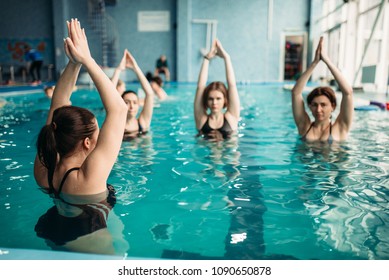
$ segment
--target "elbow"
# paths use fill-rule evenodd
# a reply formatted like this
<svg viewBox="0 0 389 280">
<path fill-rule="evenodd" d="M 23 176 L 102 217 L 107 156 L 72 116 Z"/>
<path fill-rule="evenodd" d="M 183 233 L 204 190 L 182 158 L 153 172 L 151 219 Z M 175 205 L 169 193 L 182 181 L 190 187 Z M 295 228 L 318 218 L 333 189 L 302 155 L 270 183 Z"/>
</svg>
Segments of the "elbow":
<svg viewBox="0 0 389 280">
<path fill-rule="evenodd" d="M 353 96 L 353 90 L 351 86 L 347 86 L 347 87 L 340 88 L 341 91 L 343 96 L 345 96 L 349 97 Z"/>
<path fill-rule="evenodd" d="M 294 88 L 291 90 L 292 96 L 296 96 L 300 94 L 299 91 Z"/>
</svg>

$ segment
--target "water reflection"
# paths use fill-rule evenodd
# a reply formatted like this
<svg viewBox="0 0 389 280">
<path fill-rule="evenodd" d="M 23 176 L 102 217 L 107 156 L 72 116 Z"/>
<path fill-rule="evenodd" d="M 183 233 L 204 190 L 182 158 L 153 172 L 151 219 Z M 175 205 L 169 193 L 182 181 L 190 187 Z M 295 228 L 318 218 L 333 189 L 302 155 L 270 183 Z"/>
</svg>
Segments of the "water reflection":
<svg viewBox="0 0 389 280">
<path fill-rule="evenodd" d="M 54 198 L 55 205 L 40 217 L 35 227 L 35 231 L 38 237 L 43 238 L 48 246 L 54 250 L 111 255 L 124 255 L 129 248 L 129 244 L 125 241 L 122 233 L 124 226 L 119 218 L 113 213 L 113 208 L 116 202 L 115 190 L 110 186 L 107 191 L 100 194 L 92 195 L 75 195 L 61 194 L 61 198 Z"/>
<path fill-rule="evenodd" d="M 228 259 L 264 259 L 265 249 L 263 231 L 263 215 L 266 210 L 261 191 L 262 187 L 259 176 L 260 167 L 252 164 L 248 154 L 244 155 L 240 150 L 238 137 L 223 141 L 208 141 L 199 137 L 192 151 L 193 161 L 184 163 L 181 167 L 174 169 L 178 174 L 192 180 L 197 179 L 194 183 L 180 192 L 175 198 L 180 201 L 180 206 L 190 211 L 190 217 L 180 217 L 180 219 L 188 219 L 192 221 L 191 229 L 196 236 L 194 238 L 200 242 L 202 234 L 208 236 L 207 245 L 212 241 L 212 248 L 207 248 L 203 255 L 196 255 L 192 252 L 181 252 L 165 251 L 163 256 L 169 258 L 196 258 L 205 259 L 209 258 Z M 193 219 L 195 210 L 208 211 L 204 214 L 200 214 L 201 217 L 207 217 L 195 224 Z M 223 249 L 216 251 L 224 230 L 225 237 L 222 243 Z M 221 224 L 220 220 L 227 220 L 227 224 Z M 213 225 L 209 225 L 209 221 L 213 219 Z"/>
<path fill-rule="evenodd" d="M 388 211 L 387 184 L 384 188 L 382 183 L 387 179 L 387 170 L 381 168 L 379 162 L 366 161 L 366 154 L 363 147 L 356 147 L 350 143 L 346 143 L 330 146 L 317 144 L 313 145 L 299 142 L 296 147 L 293 157 L 296 165 L 300 164 L 301 169 L 295 172 L 301 173 L 300 178 L 302 182 L 299 193 L 299 197 L 313 219 L 313 226 L 318 238 L 319 244 L 342 253 L 347 253 L 349 258 L 380 259 L 389 257 L 389 241 L 387 237 L 387 224 L 389 220 Z"/>
<path fill-rule="evenodd" d="M 117 162 L 111 174 L 112 179 L 114 180 L 117 191 L 117 196 L 120 201 L 120 203 L 126 205 L 131 204 L 145 196 L 149 191 L 148 187 L 146 186 L 151 174 L 153 173 L 153 169 L 157 153 L 153 147 L 152 132 L 144 135 L 123 141 Z"/>
</svg>

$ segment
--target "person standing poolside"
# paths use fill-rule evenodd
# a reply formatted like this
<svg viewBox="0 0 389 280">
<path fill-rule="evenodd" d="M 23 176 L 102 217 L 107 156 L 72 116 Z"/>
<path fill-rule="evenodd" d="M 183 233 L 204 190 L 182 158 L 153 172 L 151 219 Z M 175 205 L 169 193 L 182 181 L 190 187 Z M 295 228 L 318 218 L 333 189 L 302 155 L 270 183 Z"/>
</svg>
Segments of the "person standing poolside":
<svg viewBox="0 0 389 280">
<path fill-rule="evenodd" d="M 161 55 L 160 58 L 157 59 L 156 63 L 156 67 L 154 72 L 154 76 L 158 76 L 160 74 L 164 74 L 167 82 L 171 81 L 170 80 L 170 71 L 169 71 L 167 59 L 165 55 Z"/>
<path fill-rule="evenodd" d="M 43 64 L 43 57 L 41 53 L 35 49 L 34 49 L 27 46 L 25 48 L 25 59 L 28 63 L 28 65 L 29 73 L 32 79 L 32 85 L 37 85 L 41 83 L 41 68 Z"/>
<path fill-rule="evenodd" d="M 196 127 L 200 135 L 208 139 L 219 140 L 229 138 L 233 132 L 237 130 L 240 116 L 240 102 L 233 68 L 229 54 L 224 49 L 219 40 L 214 40 L 210 52 L 204 58 L 199 75 L 194 105 L 194 111 Z M 216 57 L 218 56 L 224 59 L 226 72 L 227 87 L 221 82 L 217 81 L 213 82 L 206 86 L 208 75 L 209 62 Z M 208 109 L 210 112 L 208 115 Z"/>
<path fill-rule="evenodd" d="M 143 107 L 140 113 L 138 119 L 137 117 L 139 110 L 141 100 L 139 98 L 136 92 L 131 90 L 127 90 L 122 93 L 121 96 L 128 108 L 127 117 L 124 135 L 123 140 L 129 140 L 146 133 L 149 130 L 152 118 L 154 102 L 154 92 L 145 76 L 134 58 L 128 50 L 125 50 L 123 58 L 121 64 L 128 68 L 133 70 L 137 77 L 140 83 L 145 94 L 145 98 L 142 103 Z"/>
<path fill-rule="evenodd" d="M 323 49 L 323 38 L 321 37 L 316 51 L 314 60 L 307 70 L 301 76 L 297 81 L 292 91 L 292 106 L 294 119 L 298 129 L 299 134 L 305 142 L 314 142 L 318 141 L 331 143 L 334 141 L 341 141 L 347 139 L 352 122 L 353 114 L 353 92 L 351 87 L 338 69 L 331 61 Z M 305 109 L 302 94 L 303 90 L 313 71 L 320 61 L 323 61 L 329 69 L 337 82 L 342 93 L 342 97 L 339 114 L 334 123 L 331 122 L 332 114 L 337 106 L 336 96 L 333 90 L 329 87 L 316 87 L 307 97 L 307 103 L 314 119 L 313 123 Z"/>
<path fill-rule="evenodd" d="M 64 41 L 64 48 L 69 61 L 64 71 L 60 77 L 54 91 L 46 124 L 40 131 L 37 141 L 37 153 L 34 164 L 34 177 L 38 185 L 52 197 L 59 212 L 65 216 L 70 213 L 66 212 L 74 197 L 100 194 L 105 199 L 113 187 L 107 184 L 107 180 L 118 156 L 125 126 L 127 108 L 119 94 L 111 95 L 116 90 L 113 84 L 91 56 L 85 32 L 76 18 L 66 24 L 68 28 L 68 36 Z M 106 112 L 105 119 L 100 130 L 94 113 L 84 108 L 69 105 L 71 95 L 81 67 L 84 66 L 91 77 L 97 89 Z M 79 213 L 83 213 L 82 208 Z"/>
</svg>

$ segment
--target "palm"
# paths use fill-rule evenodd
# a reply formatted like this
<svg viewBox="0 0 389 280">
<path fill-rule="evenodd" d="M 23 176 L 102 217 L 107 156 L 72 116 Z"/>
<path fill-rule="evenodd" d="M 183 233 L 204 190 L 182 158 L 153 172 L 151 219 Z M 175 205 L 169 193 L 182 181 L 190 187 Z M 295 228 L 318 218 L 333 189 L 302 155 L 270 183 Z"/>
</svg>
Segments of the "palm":
<svg viewBox="0 0 389 280">
<path fill-rule="evenodd" d="M 69 54 L 73 59 L 76 62 L 82 63 L 91 56 L 87 40 L 84 29 L 80 29 L 82 28 L 77 20 L 72 20 L 69 25 L 69 32 L 70 38 L 67 38 L 68 52 Z"/>
<path fill-rule="evenodd" d="M 136 62 L 132 55 L 128 52 L 126 54 L 126 63 L 125 61 L 126 68 L 130 68 L 133 69 L 135 67 L 136 63 Z"/>
<path fill-rule="evenodd" d="M 217 40 L 216 43 L 216 55 L 217 55 L 222 58 L 226 57 L 225 56 L 225 50 L 223 48 L 221 43 L 219 43 L 221 42 Z"/>
</svg>

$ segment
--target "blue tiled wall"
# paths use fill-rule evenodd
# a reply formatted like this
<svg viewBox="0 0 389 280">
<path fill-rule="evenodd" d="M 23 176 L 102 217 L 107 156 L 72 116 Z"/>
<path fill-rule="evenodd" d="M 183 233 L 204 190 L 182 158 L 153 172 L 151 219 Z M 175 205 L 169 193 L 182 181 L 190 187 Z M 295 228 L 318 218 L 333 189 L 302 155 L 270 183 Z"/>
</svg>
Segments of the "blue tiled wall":
<svg viewBox="0 0 389 280">
<path fill-rule="evenodd" d="M 153 71 L 156 58 L 163 53 L 167 55 L 171 69 L 173 80 L 186 81 L 196 81 L 201 63 L 200 49 L 205 46 L 205 25 L 193 24 L 191 19 L 217 19 L 217 36 L 231 56 L 238 81 L 275 81 L 279 80 L 281 47 L 281 33 L 287 30 L 302 31 L 309 31 L 309 26 L 305 25 L 310 18 L 309 0 L 143 0 L 117 0 L 115 6 L 106 6 L 106 11 L 116 28 L 119 35 L 116 47 L 118 54 L 107 59 L 111 65 L 117 65 L 124 48 L 128 48 L 133 54 L 144 72 Z M 65 21 L 72 17 L 78 17 L 86 30 L 92 53 L 98 62 L 102 64 L 101 39 L 92 29 L 88 15 L 88 0 L 25 0 L 21 1 L 4 0 L 0 1 L 0 64 L 15 63 L 6 47 L 9 41 L 14 42 L 21 39 L 33 42 L 44 41 L 49 49 L 45 55 L 45 62 L 55 64 L 58 74 L 67 62 L 63 52 L 63 38 L 67 36 Z M 170 32 L 137 32 L 137 16 L 139 11 L 170 11 Z M 224 65 L 220 59 L 211 63 L 209 80 L 224 80 Z M 273 2 L 273 20 L 270 36 L 268 32 L 268 12 L 269 2 Z M 135 79 L 129 73 L 128 80 Z"/>
</svg>

